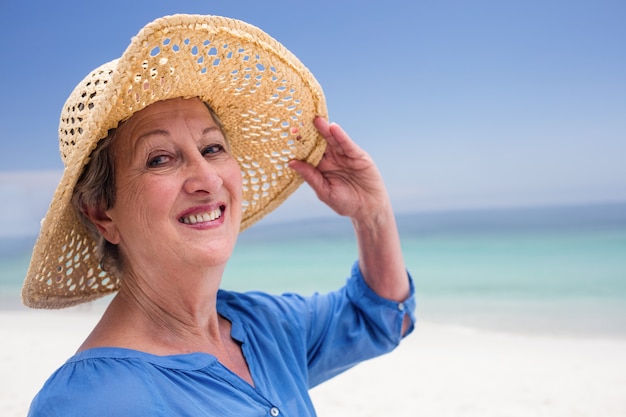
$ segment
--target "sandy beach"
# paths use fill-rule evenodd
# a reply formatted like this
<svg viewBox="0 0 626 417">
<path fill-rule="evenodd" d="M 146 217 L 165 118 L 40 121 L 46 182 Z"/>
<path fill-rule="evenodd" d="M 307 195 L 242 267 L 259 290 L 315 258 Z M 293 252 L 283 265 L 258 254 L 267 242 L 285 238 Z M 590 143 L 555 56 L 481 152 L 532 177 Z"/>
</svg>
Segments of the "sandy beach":
<svg viewBox="0 0 626 417">
<path fill-rule="evenodd" d="M 385 415 L 445 417 L 450 416 L 512 417 L 517 416 L 581 417 L 585 416 L 622 417 L 626 415 L 626 340 L 569 338 L 499 333 L 421 322 L 414 333 L 393 353 L 362 364 L 346 373 L 313 389 L 312 393 L 319 416 L 376 416 Z M 48 376 L 68 358 L 88 333 L 99 317 L 98 311 L 85 307 L 69 311 L 0 311 L 0 415 L 9 417 L 26 415 L 30 401 Z"/>
</svg>

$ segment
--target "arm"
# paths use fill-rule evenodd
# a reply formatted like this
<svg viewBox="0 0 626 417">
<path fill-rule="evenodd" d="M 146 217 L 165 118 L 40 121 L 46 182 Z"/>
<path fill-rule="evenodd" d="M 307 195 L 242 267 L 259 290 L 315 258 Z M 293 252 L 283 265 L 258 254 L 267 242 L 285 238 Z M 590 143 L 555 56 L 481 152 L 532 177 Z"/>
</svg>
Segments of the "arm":
<svg viewBox="0 0 626 417">
<path fill-rule="evenodd" d="M 321 135 L 327 140 L 328 145 L 325 154 L 317 167 L 301 161 L 290 161 L 289 166 L 298 172 L 315 191 L 319 199 L 339 214 L 350 217 L 355 231 L 359 250 L 359 266 L 365 281 L 371 289 L 384 298 L 396 301 L 404 301 L 410 294 L 409 282 L 402 255 L 400 242 L 396 224 L 389 197 L 381 176 L 371 157 L 353 142 L 347 134 L 336 124 L 330 124 L 319 116 L 314 122 Z M 409 323 L 405 319 L 404 329 Z"/>
</svg>

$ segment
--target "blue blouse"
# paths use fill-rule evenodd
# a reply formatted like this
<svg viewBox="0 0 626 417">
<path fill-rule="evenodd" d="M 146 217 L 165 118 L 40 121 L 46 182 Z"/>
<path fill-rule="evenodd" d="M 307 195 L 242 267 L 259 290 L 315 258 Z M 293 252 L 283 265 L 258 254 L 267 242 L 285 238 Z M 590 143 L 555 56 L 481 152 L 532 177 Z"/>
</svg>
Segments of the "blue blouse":
<svg viewBox="0 0 626 417">
<path fill-rule="evenodd" d="M 306 297 L 290 294 L 276 296 L 258 292 L 238 293 L 219 290 L 217 297 L 217 312 L 232 323 L 231 337 L 240 342 L 255 386 L 249 384 L 226 368 L 212 355 L 204 353 L 158 356 L 134 350 L 118 348 L 94 348 L 77 353 L 52 375 L 32 402 L 29 416 L 91 416 L 295 416 L 299 417 L 316 416 L 307 390 L 362 361 L 391 351 L 402 340 L 401 329 L 404 316 L 408 314 L 411 320 L 409 332 L 413 330 L 415 302 L 413 285 L 411 281 L 411 296 L 402 304 L 381 298 L 366 285 L 356 263 L 346 285 L 338 291 Z"/>
</svg>

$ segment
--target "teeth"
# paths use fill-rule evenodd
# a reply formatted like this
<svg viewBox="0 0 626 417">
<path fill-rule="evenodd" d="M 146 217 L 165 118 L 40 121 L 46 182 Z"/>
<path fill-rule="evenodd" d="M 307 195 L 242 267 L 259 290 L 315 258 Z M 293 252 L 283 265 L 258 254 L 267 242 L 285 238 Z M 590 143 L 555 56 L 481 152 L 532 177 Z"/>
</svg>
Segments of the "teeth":
<svg viewBox="0 0 626 417">
<path fill-rule="evenodd" d="M 203 222 L 207 222 L 215 220 L 221 217 L 222 213 L 221 214 L 221 209 L 218 208 L 210 212 L 200 213 L 196 215 L 192 215 L 179 219 L 180 222 L 187 224 L 191 224 L 191 225 Z"/>
</svg>

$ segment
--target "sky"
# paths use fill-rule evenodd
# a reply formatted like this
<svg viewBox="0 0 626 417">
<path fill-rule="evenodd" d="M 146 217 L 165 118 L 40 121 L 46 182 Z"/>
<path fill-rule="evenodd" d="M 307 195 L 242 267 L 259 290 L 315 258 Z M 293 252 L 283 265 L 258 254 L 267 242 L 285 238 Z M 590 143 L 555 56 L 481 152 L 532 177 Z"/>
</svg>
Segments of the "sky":
<svg viewBox="0 0 626 417">
<path fill-rule="evenodd" d="M 622 0 L 466 0 L 358 1 L 320 0 L 313 2 L 286 1 L 170 0 L 93 2 L 70 0 L 58 2 L 0 0 L 0 41 L 2 48 L 0 115 L 2 155 L 0 170 L 0 237 L 37 231 L 62 170 L 57 135 L 60 110 L 71 90 L 88 72 L 103 63 L 119 56 L 142 26 L 160 16 L 177 13 L 215 14 L 240 19 L 258 26 L 285 45 L 311 70 L 325 90 L 330 119 L 338 123 L 377 161 L 397 212 L 598 203 L 626 201 L 626 3 Z M 267 221 L 309 218 L 331 214 L 304 186 Z"/>
</svg>

